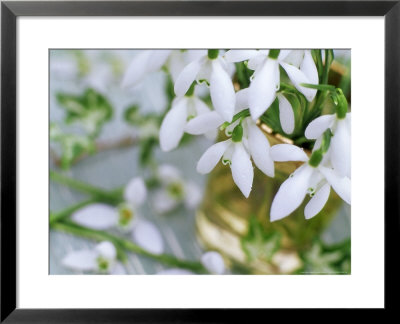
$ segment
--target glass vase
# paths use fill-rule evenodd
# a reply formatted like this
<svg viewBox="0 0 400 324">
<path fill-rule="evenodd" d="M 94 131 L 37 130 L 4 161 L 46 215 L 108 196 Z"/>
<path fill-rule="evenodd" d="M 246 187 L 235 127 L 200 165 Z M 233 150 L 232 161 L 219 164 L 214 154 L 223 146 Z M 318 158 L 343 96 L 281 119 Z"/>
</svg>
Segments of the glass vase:
<svg viewBox="0 0 400 324">
<path fill-rule="evenodd" d="M 255 167 L 254 174 L 253 186 L 250 196 L 246 199 L 237 187 L 232 178 L 230 167 L 219 163 L 209 176 L 203 201 L 196 213 L 196 225 L 199 241 L 206 249 L 217 250 L 224 256 L 228 265 L 234 272 L 256 274 L 286 274 L 293 273 L 302 267 L 300 253 L 309 248 L 314 238 L 319 237 L 337 212 L 341 204 L 341 200 L 332 189 L 329 199 L 323 210 L 309 221 L 304 218 L 304 206 L 308 201 L 307 197 L 301 206 L 284 219 L 273 222 L 269 220 L 270 207 L 273 199 L 283 181 L 297 168 L 303 163 L 301 162 L 275 162 L 275 178 L 268 177 Z M 266 132 L 266 128 L 261 126 L 271 145 L 288 142 L 285 138 Z"/>
</svg>

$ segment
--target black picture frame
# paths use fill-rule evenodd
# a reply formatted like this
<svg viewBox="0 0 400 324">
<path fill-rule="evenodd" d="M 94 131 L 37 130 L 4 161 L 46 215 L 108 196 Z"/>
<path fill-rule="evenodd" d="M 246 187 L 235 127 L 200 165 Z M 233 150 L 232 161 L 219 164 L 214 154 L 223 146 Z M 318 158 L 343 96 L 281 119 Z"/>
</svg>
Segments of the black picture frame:
<svg viewBox="0 0 400 324">
<path fill-rule="evenodd" d="M 127 1 L 58 2 L 54 1 L 30 2 L 19 2 L 6 1 L 1 3 L 1 316 L 0 321 L 6 323 L 80 323 L 99 322 L 104 323 L 155 322 L 233 322 L 240 319 L 239 315 L 264 316 L 267 310 L 224 310 L 146 309 L 16 309 L 16 214 L 17 208 L 16 193 L 17 131 L 16 118 L 17 114 L 16 99 L 16 64 L 17 18 L 21 16 L 383 16 L 385 20 L 385 194 L 385 310 L 394 310 L 397 305 L 394 295 L 399 276 L 393 263 L 398 259 L 399 233 L 400 224 L 399 211 L 399 163 L 400 147 L 399 143 L 400 107 L 400 0 L 394 1 L 152 1 Z"/>
</svg>

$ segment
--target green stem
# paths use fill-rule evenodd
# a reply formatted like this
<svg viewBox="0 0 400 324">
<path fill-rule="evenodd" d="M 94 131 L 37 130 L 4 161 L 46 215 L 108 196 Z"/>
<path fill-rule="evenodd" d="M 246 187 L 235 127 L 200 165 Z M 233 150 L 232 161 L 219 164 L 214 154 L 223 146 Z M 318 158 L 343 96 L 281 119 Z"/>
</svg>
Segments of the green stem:
<svg viewBox="0 0 400 324">
<path fill-rule="evenodd" d="M 197 273 L 207 273 L 207 272 L 203 265 L 199 262 L 183 260 L 167 254 L 155 254 L 148 251 L 128 240 L 116 236 L 103 231 L 91 229 L 77 224 L 68 220 L 59 220 L 54 222 L 50 225 L 52 229 L 61 231 L 98 241 L 104 241 L 106 240 L 111 242 L 118 247 L 134 253 L 142 255 L 153 259 L 169 266 L 187 269 Z"/>
<path fill-rule="evenodd" d="M 104 190 L 91 185 L 69 177 L 67 177 L 55 171 L 51 170 L 50 173 L 50 179 L 61 184 L 65 185 L 77 190 L 91 195 L 99 199 L 104 200 L 111 203 L 116 203 L 122 200 L 122 193 L 120 189 L 111 191 Z"/>
<path fill-rule="evenodd" d="M 54 223 L 62 220 L 67 218 L 68 217 L 73 213 L 78 210 L 84 207 L 93 203 L 99 202 L 99 198 L 92 198 L 87 200 L 86 200 L 66 208 L 56 213 L 50 213 L 50 217 L 49 222 L 50 220 L 50 226 Z"/>
</svg>

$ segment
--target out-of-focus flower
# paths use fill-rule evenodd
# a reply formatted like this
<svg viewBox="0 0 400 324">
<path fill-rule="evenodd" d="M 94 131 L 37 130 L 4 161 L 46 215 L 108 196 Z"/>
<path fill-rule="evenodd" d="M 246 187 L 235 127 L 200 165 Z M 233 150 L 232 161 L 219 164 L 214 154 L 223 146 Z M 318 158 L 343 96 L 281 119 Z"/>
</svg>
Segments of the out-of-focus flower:
<svg viewBox="0 0 400 324">
<path fill-rule="evenodd" d="M 161 184 L 161 188 L 155 191 L 153 198 L 153 206 L 158 213 L 166 213 L 176 208 L 179 204 L 183 203 L 187 209 L 195 209 L 200 202 L 202 197 L 201 189 L 193 181 L 185 181 L 178 169 L 171 165 L 161 165 L 158 169 L 158 178 Z"/>
<path fill-rule="evenodd" d="M 313 120 L 306 128 L 305 133 L 306 138 L 311 139 L 320 139 L 323 133 L 329 128 L 333 134 L 331 141 L 329 153 L 330 162 L 334 170 L 342 176 L 345 176 L 351 179 L 351 113 L 347 113 L 345 118 L 339 119 L 336 114 L 326 115 L 321 116 Z"/>
<path fill-rule="evenodd" d="M 185 128 L 187 124 L 192 118 L 211 112 L 210 108 L 200 99 L 192 94 L 193 95 L 175 98 L 170 109 L 164 118 L 160 128 L 160 146 L 163 151 L 169 151 L 177 147 L 185 131 Z M 216 133 L 216 128 L 207 133 L 209 138 L 215 137 Z"/>
<path fill-rule="evenodd" d="M 300 206 L 304 199 L 307 193 L 312 197 L 306 206 L 304 211 L 306 219 L 310 219 L 320 212 L 325 205 L 329 197 L 331 186 L 342 199 L 349 204 L 351 204 L 351 180 L 347 177 L 342 177 L 334 170 L 321 164 L 316 167 L 311 166 L 309 163 L 304 163 L 285 181 L 283 182 L 274 198 L 271 207 L 270 217 L 271 221 L 279 220 L 287 216 Z M 292 161 L 299 161 L 308 162 L 309 159 L 305 152 L 297 146 L 288 144 L 279 144 L 271 147 L 271 155 L 274 160 L 279 162 Z"/>
<path fill-rule="evenodd" d="M 258 119 L 271 105 L 276 97 L 276 93 L 280 87 L 280 79 L 279 64 L 283 68 L 296 88 L 311 102 L 316 94 L 316 90 L 300 86 L 304 83 L 313 84 L 318 84 L 318 71 L 312 58 L 310 50 L 259 50 L 230 50 L 225 55 L 227 62 L 238 62 L 248 60 L 247 67 L 255 71 L 249 89 L 249 104 L 251 115 L 254 120 Z M 283 96 L 279 96 L 280 105 L 285 109 L 288 104 Z M 287 133 L 291 133 L 289 128 Z"/>
<path fill-rule="evenodd" d="M 184 68 L 177 79 L 174 87 L 176 95 L 181 97 L 185 95 L 194 81 L 207 81 L 210 86 L 210 93 L 212 102 L 215 109 L 226 121 L 231 121 L 234 113 L 235 103 L 235 92 L 229 71 L 228 65 L 220 55 L 218 50 L 209 50 L 208 53 L 193 61 Z"/>
<path fill-rule="evenodd" d="M 124 232 L 131 232 L 133 241 L 145 249 L 156 254 L 161 254 L 164 250 L 164 244 L 161 234 L 156 226 L 152 223 L 141 218 L 137 208 L 146 200 L 147 190 L 143 180 L 140 178 L 134 178 L 125 186 L 124 195 L 125 202 L 116 207 L 111 206 L 103 203 L 96 203 L 86 206 L 72 214 L 71 218 L 78 224 L 97 230 L 106 230 L 115 227 Z"/>
<path fill-rule="evenodd" d="M 62 263 L 64 266 L 77 271 L 81 271 L 98 273 L 103 274 L 112 274 L 116 275 L 121 274 L 126 274 L 125 270 L 122 264 L 118 262 L 116 257 L 117 255 L 115 247 L 112 243 L 107 241 L 104 241 L 96 245 L 94 249 L 88 249 L 70 252 L 62 259 Z"/>
<path fill-rule="evenodd" d="M 217 274 L 219 275 L 224 273 L 226 269 L 225 268 L 225 264 L 221 254 L 215 251 L 211 251 L 204 253 L 201 258 L 201 262 L 206 269 L 212 274 Z"/>
<path fill-rule="evenodd" d="M 122 88 L 129 88 L 134 86 L 144 79 L 145 76 L 151 73 L 158 71 L 165 63 L 172 52 L 172 50 L 143 50 L 138 53 L 134 58 L 128 67 L 123 78 L 122 83 Z"/>
<path fill-rule="evenodd" d="M 175 83 L 178 76 L 185 66 L 206 53 L 206 50 L 163 50 L 143 50 L 135 56 L 129 65 L 124 75 L 122 82 L 122 88 L 130 88 L 139 84 L 149 74 L 159 71 L 163 66 L 167 66 Z"/>
</svg>

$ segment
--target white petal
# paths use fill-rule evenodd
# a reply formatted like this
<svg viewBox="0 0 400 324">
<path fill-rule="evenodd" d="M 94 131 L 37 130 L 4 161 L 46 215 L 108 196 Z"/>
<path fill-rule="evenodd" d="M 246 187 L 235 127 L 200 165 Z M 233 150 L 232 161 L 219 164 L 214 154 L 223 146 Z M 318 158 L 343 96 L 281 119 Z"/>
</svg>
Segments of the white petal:
<svg viewBox="0 0 400 324">
<path fill-rule="evenodd" d="M 282 58 L 285 62 L 297 67 L 300 67 L 304 57 L 304 50 L 289 50 L 287 54 L 284 58 Z M 278 58 L 281 59 L 281 57 Z M 281 53 L 283 52 L 282 50 Z"/>
<path fill-rule="evenodd" d="M 304 54 L 304 58 L 302 63 L 300 67 L 301 71 L 305 74 L 308 79 L 310 84 L 317 84 L 319 83 L 318 72 L 314 61 L 312 57 L 311 52 L 310 50 L 305 50 Z"/>
<path fill-rule="evenodd" d="M 231 167 L 233 179 L 236 184 L 247 199 L 249 195 L 252 187 L 254 173 L 253 166 L 251 162 L 249 154 L 246 151 L 242 143 L 235 143 L 234 151 L 232 157 L 232 162 Z"/>
<path fill-rule="evenodd" d="M 122 83 L 122 87 L 125 88 L 131 87 L 139 83 L 146 75 L 148 71 L 148 61 L 151 54 L 151 50 L 142 51 L 136 55 L 128 67 L 125 73 Z"/>
<path fill-rule="evenodd" d="M 340 177 L 334 170 L 324 167 L 321 166 L 318 168 L 335 191 L 343 200 L 349 204 L 351 204 L 351 180 L 347 177 Z"/>
<path fill-rule="evenodd" d="M 85 271 L 89 271 L 97 269 L 97 264 L 96 260 L 98 256 L 97 252 L 90 250 L 82 250 L 80 251 L 73 251 L 67 254 L 62 260 L 62 265 L 69 268 L 74 270 Z"/>
<path fill-rule="evenodd" d="M 223 259 L 219 252 L 211 251 L 203 254 L 201 258 L 201 262 L 203 265 L 210 273 L 215 274 L 223 274 L 225 270 L 225 264 Z"/>
<path fill-rule="evenodd" d="M 200 158 L 197 164 L 197 171 L 202 174 L 206 174 L 210 172 L 217 164 L 228 147 L 231 142 L 231 140 L 225 140 L 227 141 L 220 142 L 213 145 L 206 150 Z"/>
<path fill-rule="evenodd" d="M 196 111 L 197 115 L 203 114 L 211 111 L 209 107 L 201 100 L 197 97 L 193 97 L 192 100 L 194 107 Z"/>
<path fill-rule="evenodd" d="M 255 125 L 249 125 L 248 130 L 248 144 L 251 155 L 255 164 L 262 172 L 271 177 L 274 177 L 274 164 L 273 160 L 270 155 L 270 146 L 267 138 L 259 128 Z"/>
<path fill-rule="evenodd" d="M 335 114 L 330 114 L 332 115 L 323 115 L 317 118 L 310 122 L 305 131 L 305 134 L 306 138 L 311 139 L 316 139 L 320 137 L 328 128 L 332 127 L 332 125 L 335 119 Z"/>
<path fill-rule="evenodd" d="M 179 170 L 175 167 L 171 165 L 167 164 L 163 164 L 158 167 L 158 171 L 157 171 L 159 179 L 165 184 L 169 184 L 169 183 L 182 180 L 182 176 Z"/>
<path fill-rule="evenodd" d="M 160 134 L 159 136 L 161 149 L 164 151 L 169 151 L 177 147 L 183 135 L 185 126 L 187 121 L 187 109 L 186 105 L 187 101 L 183 97 L 180 101 L 179 99 L 164 118 L 160 128 Z"/>
<path fill-rule="evenodd" d="M 292 50 L 280 50 L 277 60 L 280 61 L 285 60 L 288 55 L 292 52 L 294 51 Z"/>
<path fill-rule="evenodd" d="M 136 177 L 132 179 L 131 179 L 127 185 L 126 186 L 124 192 L 124 199 L 128 202 L 129 202 L 135 206 L 139 206 L 140 205 L 146 200 L 147 192 L 146 186 L 142 178 L 140 177 Z"/>
<path fill-rule="evenodd" d="M 314 171 L 315 170 L 307 165 L 303 165 L 298 169 L 288 179 L 283 182 L 275 196 L 271 206 L 270 217 L 271 222 L 274 221 L 279 220 L 287 216 L 300 206 L 304 199 L 308 188 L 309 187 L 310 179 Z"/>
<path fill-rule="evenodd" d="M 296 88 L 302 93 L 303 93 L 307 100 L 311 102 L 314 98 L 316 94 L 317 90 L 315 89 L 307 88 L 300 85 L 300 84 L 305 83 L 312 83 L 305 74 L 301 70 L 296 67 L 281 61 L 281 65 L 284 69 L 288 75 L 290 79 Z"/>
<path fill-rule="evenodd" d="M 307 155 L 302 149 L 295 145 L 287 144 L 279 144 L 272 146 L 270 149 L 270 154 L 273 160 L 278 162 L 295 161 L 308 161 L 308 157 Z"/>
<path fill-rule="evenodd" d="M 215 109 L 225 120 L 230 122 L 233 118 L 235 107 L 235 93 L 232 81 L 230 77 L 226 71 L 222 68 L 220 63 L 217 59 L 212 62 L 212 70 L 210 82 L 210 93 L 212 102 Z"/>
<path fill-rule="evenodd" d="M 193 209 L 197 207 L 201 201 L 202 197 L 202 192 L 199 186 L 196 184 L 192 182 L 187 182 L 185 186 L 185 198 L 184 202 L 187 209 Z"/>
<path fill-rule="evenodd" d="M 276 82 L 279 77 L 279 68 L 277 60 L 267 59 L 263 66 L 260 70 L 257 70 L 257 74 L 251 83 L 249 89 L 249 106 L 251 115 L 254 121 L 257 119 L 268 109 L 275 99 L 276 95 L 277 86 Z"/>
<path fill-rule="evenodd" d="M 248 108 L 249 106 L 248 102 L 249 88 L 244 88 L 246 89 L 242 89 L 237 92 L 236 93 L 235 114 L 243 110 Z"/>
<path fill-rule="evenodd" d="M 191 85 L 195 80 L 202 66 L 204 61 L 202 59 L 198 59 L 198 60 L 192 62 L 185 67 L 179 75 L 176 81 L 174 86 L 174 90 L 177 96 L 184 96 L 190 87 Z"/>
<path fill-rule="evenodd" d="M 257 50 L 229 50 L 224 54 L 225 58 L 228 62 L 239 62 L 247 60 L 260 54 L 259 53 Z"/>
<path fill-rule="evenodd" d="M 168 58 L 172 51 L 170 50 L 152 50 L 152 52 L 150 56 L 147 65 L 148 63 L 148 69 L 153 72 L 154 71 L 158 71 L 164 64 Z"/>
<path fill-rule="evenodd" d="M 177 199 L 175 199 L 169 195 L 167 191 L 163 190 L 159 190 L 154 193 L 152 201 L 153 201 L 152 207 L 153 207 L 156 212 L 161 214 L 170 212 L 178 206 L 179 202 Z"/>
<path fill-rule="evenodd" d="M 197 73 L 196 81 L 197 83 L 204 84 L 204 81 L 210 81 L 212 69 L 212 61 L 208 59 L 204 58 L 203 62 L 204 62 L 198 74 Z"/>
<path fill-rule="evenodd" d="M 256 70 L 260 67 L 261 67 L 264 62 L 265 64 L 265 61 L 267 57 L 268 54 L 264 55 L 260 53 L 260 54 L 249 59 L 247 66 L 248 68 L 252 70 Z"/>
<path fill-rule="evenodd" d="M 328 200 L 330 192 L 330 186 L 327 182 L 325 185 L 320 188 L 310 200 L 305 207 L 304 213 L 306 219 L 309 219 L 313 217 L 319 213 L 325 205 Z"/>
<path fill-rule="evenodd" d="M 115 246 L 110 242 L 108 241 L 104 241 L 96 245 L 95 249 L 98 253 L 101 256 L 109 260 L 113 260 L 115 259 L 117 254 Z"/>
<path fill-rule="evenodd" d="M 190 134 L 197 135 L 204 134 L 211 131 L 216 130 L 224 121 L 224 120 L 217 111 L 212 111 L 199 115 L 194 118 L 189 120 L 185 127 L 185 131 Z"/>
<path fill-rule="evenodd" d="M 194 273 L 188 270 L 176 268 L 173 268 L 164 270 L 158 272 L 157 275 L 194 275 Z"/>
<path fill-rule="evenodd" d="M 348 129 L 346 120 L 338 120 L 334 135 L 331 139 L 331 144 L 330 148 L 331 156 L 331 161 L 333 168 L 337 171 L 340 176 L 345 176 L 350 177 L 351 169 L 351 138 Z"/>
<path fill-rule="evenodd" d="M 111 269 L 110 274 L 113 275 L 123 275 L 127 274 L 125 269 L 123 265 L 119 262 L 116 262 L 113 268 Z"/>
<path fill-rule="evenodd" d="M 103 230 L 112 227 L 116 224 L 118 217 L 117 212 L 115 208 L 109 205 L 100 203 L 96 203 L 84 207 L 73 213 L 71 217 L 73 221 L 83 226 L 98 230 Z"/>
<path fill-rule="evenodd" d="M 133 229 L 132 233 L 132 237 L 134 242 L 146 250 L 150 252 L 155 254 L 159 254 L 163 253 L 164 249 L 164 243 L 160 232 L 156 226 L 152 223 L 148 221 L 141 220 L 137 222 L 137 223 Z"/>
<path fill-rule="evenodd" d="M 295 119 L 293 109 L 290 103 L 286 98 L 285 96 L 279 94 L 278 96 L 279 104 L 280 120 L 283 131 L 287 134 L 291 134 L 293 132 L 295 125 Z"/>
<path fill-rule="evenodd" d="M 184 60 L 184 56 L 182 52 L 178 51 L 172 51 L 172 52 L 167 62 L 168 66 L 168 71 L 170 72 L 174 85 L 179 75 L 186 65 L 185 61 Z"/>
</svg>

